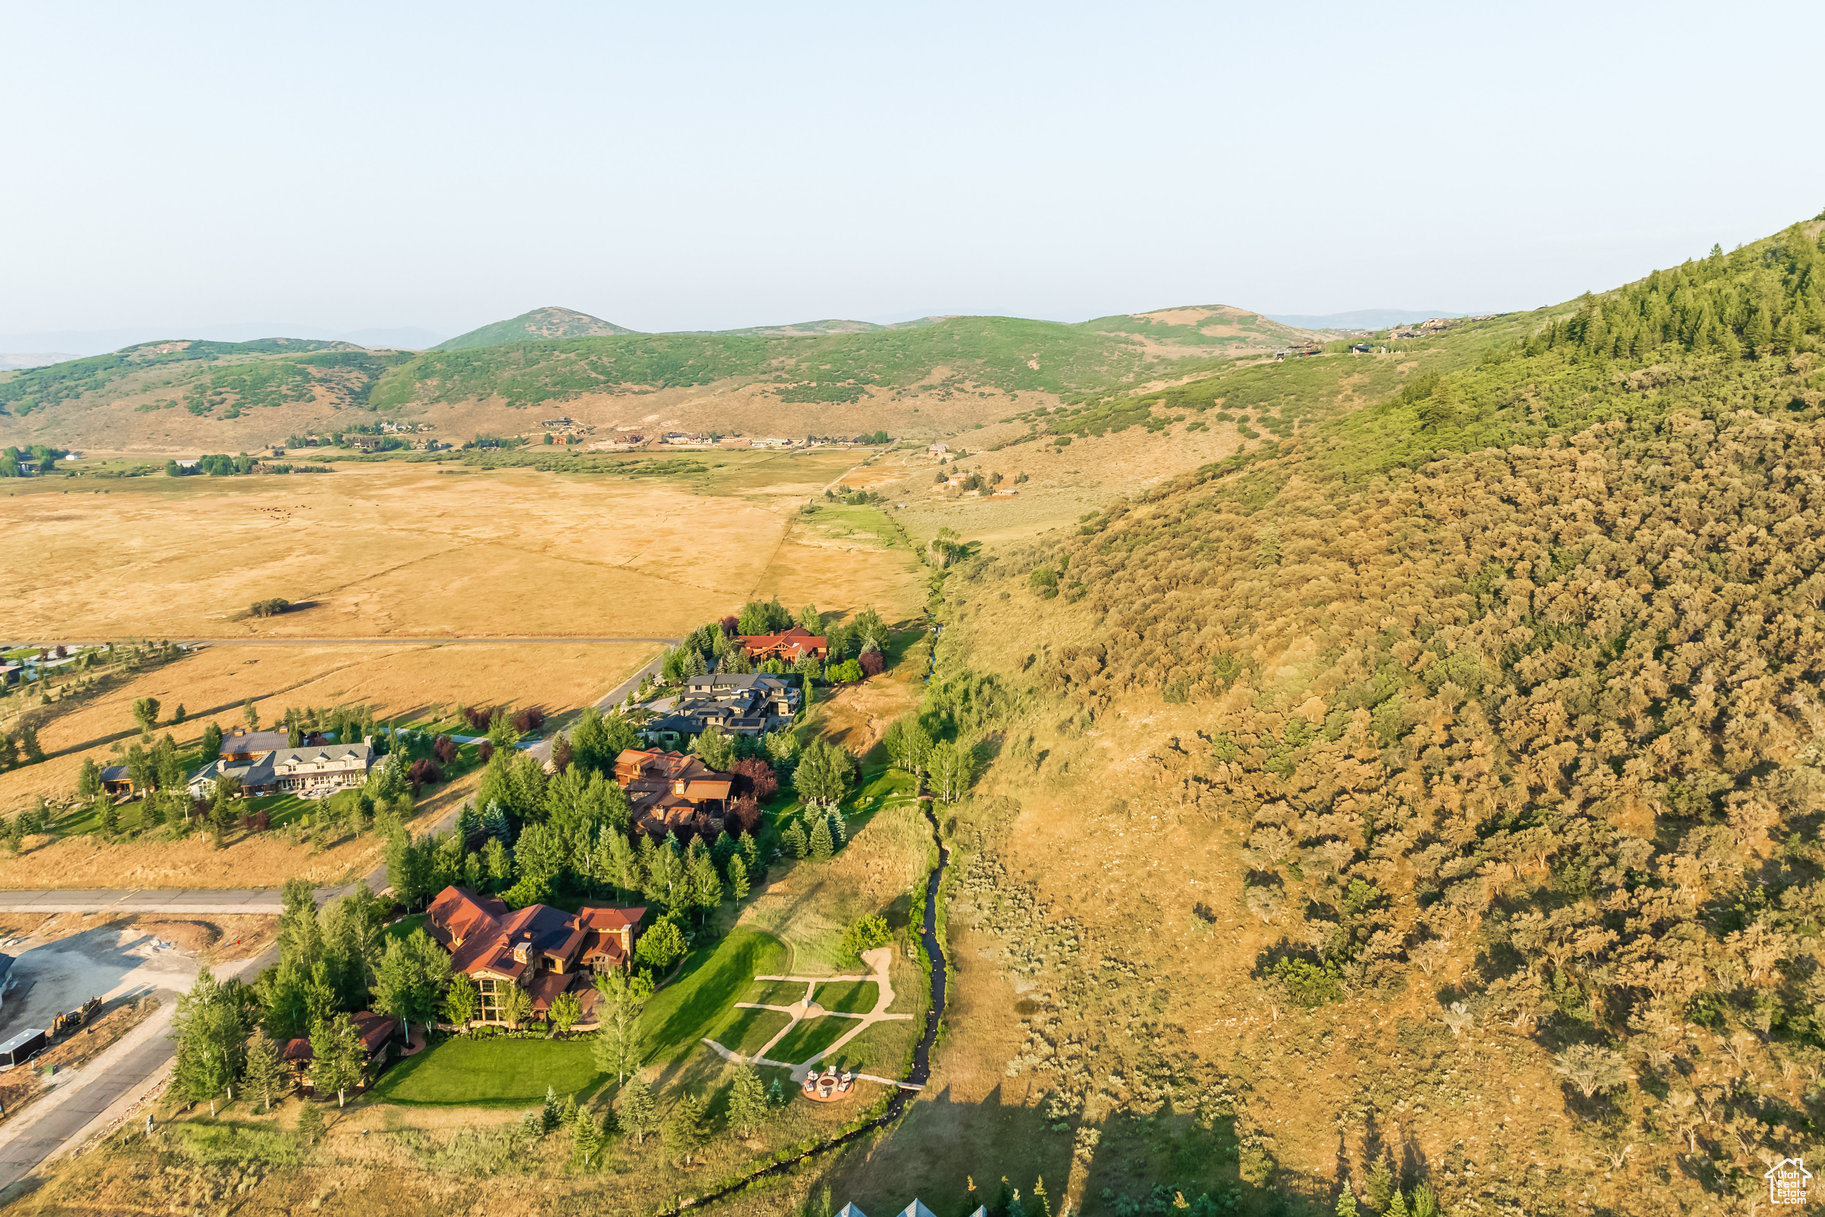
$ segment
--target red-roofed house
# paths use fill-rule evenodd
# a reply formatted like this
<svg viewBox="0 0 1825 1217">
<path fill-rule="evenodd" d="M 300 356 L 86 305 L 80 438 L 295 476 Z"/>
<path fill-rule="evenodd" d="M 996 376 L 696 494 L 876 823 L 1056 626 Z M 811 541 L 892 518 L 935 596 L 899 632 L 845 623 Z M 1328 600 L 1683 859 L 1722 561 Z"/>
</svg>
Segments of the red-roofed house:
<svg viewBox="0 0 1825 1217">
<path fill-rule="evenodd" d="M 775 658 L 792 665 L 806 656 L 823 660 L 828 656 L 828 637 L 814 635 L 802 626 L 795 625 L 779 633 L 756 636 L 737 636 L 749 658 L 756 661 Z"/>
<path fill-rule="evenodd" d="M 695 755 L 656 749 L 626 749 L 618 755 L 615 764 L 615 779 L 627 794 L 632 821 L 649 835 L 660 835 L 682 828 L 722 830 L 722 817 L 732 796 L 734 777 L 711 769 Z"/>
<path fill-rule="evenodd" d="M 476 1022 L 501 1022 L 501 996 L 507 986 L 518 986 L 531 996 L 533 1016 L 542 1016 L 561 992 L 578 989 L 587 1023 L 594 999 L 593 974 L 626 964 L 632 955 L 644 908 L 584 907 L 574 914 L 537 903 L 512 912 L 501 902 L 451 885 L 438 894 L 427 910 L 426 930 L 452 954 L 452 970 L 471 976 L 481 995 Z"/>
</svg>

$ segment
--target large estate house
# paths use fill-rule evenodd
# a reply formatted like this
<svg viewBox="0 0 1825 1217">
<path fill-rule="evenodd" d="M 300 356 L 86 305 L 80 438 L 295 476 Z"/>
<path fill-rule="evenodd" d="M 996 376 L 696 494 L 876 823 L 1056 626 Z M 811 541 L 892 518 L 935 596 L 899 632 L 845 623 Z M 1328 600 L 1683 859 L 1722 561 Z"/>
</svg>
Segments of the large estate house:
<svg viewBox="0 0 1825 1217">
<path fill-rule="evenodd" d="M 769 659 L 778 659 L 787 664 L 793 664 L 804 658 L 827 659 L 829 650 L 827 637 L 815 635 L 803 627 L 795 625 L 781 632 L 756 636 L 738 635 L 737 639 L 743 646 L 748 657 L 757 662 Z"/>
<path fill-rule="evenodd" d="M 620 753 L 615 762 L 615 779 L 627 794 L 631 819 L 645 834 L 657 836 L 684 828 L 722 827 L 720 819 L 730 802 L 734 784 L 734 776 L 712 770 L 697 756 L 654 749 L 643 750 L 629 749 Z"/>
<path fill-rule="evenodd" d="M 579 991 L 585 1023 L 590 1022 L 594 1001 L 593 975 L 626 965 L 632 957 L 644 908 L 582 907 L 574 914 L 538 903 L 511 912 L 503 902 L 451 885 L 438 894 L 427 909 L 426 929 L 452 956 L 452 971 L 468 975 L 476 982 L 479 998 L 477 1022 L 504 1022 L 501 1003 L 506 987 L 517 987 L 529 994 L 533 1016 L 544 1015 L 559 995 L 574 988 Z"/>
<path fill-rule="evenodd" d="M 311 734 L 303 747 L 289 747 L 286 732 L 240 732 L 224 737 L 217 758 L 191 775 L 187 786 L 194 797 L 207 797 L 220 777 L 238 779 L 243 794 L 258 795 L 285 793 L 307 798 L 318 798 L 363 785 L 375 759 L 372 746 L 365 742 L 346 744 L 329 743 L 325 735 Z"/>
<path fill-rule="evenodd" d="M 675 746 L 713 726 L 733 735 L 758 736 L 790 724 L 802 695 L 796 683 L 780 676 L 763 674 L 710 673 L 687 678 L 681 693 L 670 703 L 667 713 L 644 724 L 640 731 L 646 742 Z"/>
</svg>

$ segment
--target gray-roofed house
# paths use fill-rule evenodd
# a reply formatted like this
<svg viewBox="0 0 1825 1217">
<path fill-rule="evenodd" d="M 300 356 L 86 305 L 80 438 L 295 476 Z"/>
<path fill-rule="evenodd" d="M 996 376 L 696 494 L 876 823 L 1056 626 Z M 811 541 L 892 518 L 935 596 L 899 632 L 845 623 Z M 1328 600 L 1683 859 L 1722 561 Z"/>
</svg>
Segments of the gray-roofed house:
<svg viewBox="0 0 1825 1217">
<path fill-rule="evenodd" d="M 319 744 L 296 748 L 282 747 L 262 753 L 250 762 L 222 759 L 203 767 L 191 776 L 188 785 L 193 796 L 207 797 L 220 776 L 238 780 L 245 795 L 289 793 L 305 798 L 318 798 L 363 785 L 374 761 L 373 748 L 367 743 L 353 744 Z"/>
</svg>

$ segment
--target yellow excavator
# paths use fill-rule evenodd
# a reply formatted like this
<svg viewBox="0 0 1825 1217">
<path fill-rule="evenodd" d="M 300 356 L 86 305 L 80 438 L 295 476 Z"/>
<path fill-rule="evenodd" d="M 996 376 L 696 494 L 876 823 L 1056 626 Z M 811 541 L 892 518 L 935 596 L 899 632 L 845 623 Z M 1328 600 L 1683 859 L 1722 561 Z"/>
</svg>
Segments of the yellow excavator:
<svg viewBox="0 0 1825 1217">
<path fill-rule="evenodd" d="M 49 1036 L 54 1039 L 69 1034 L 89 1022 L 100 1009 L 102 1002 L 99 997 L 91 997 L 80 1008 L 54 1016 L 49 1029 Z"/>
</svg>

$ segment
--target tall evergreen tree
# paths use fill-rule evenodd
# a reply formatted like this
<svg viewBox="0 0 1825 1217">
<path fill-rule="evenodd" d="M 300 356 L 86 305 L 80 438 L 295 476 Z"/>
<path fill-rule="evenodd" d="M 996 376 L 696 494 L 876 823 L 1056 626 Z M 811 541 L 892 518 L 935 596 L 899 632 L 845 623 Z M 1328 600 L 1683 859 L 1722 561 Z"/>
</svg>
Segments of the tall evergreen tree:
<svg viewBox="0 0 1825 1217">
<path fill-rule="evenodd" d="M 637 1074 L 630 1077 L 620 1089 L 618 1103 L 621 1126 L 637 1145 L 643 1145 L 646 1137 L 657 1131 L 659 1122 L 656 1101 L 650 1088 Z"/>
<path fill-rule="evenodd" d="M 191 989 L 178 999 L 172 1035 L 178 1043 L 171 1080 L 174 1093 L 188 1102 L 209 1102 L 213 1116 L 217 1099 L 232 1096 L 232 1089 L 241 1074 L 248 1031 L 243 1018 L 238 982 L 219 982 L 206 967 L 200 971 Z"/>
<path fill-rule="evenodd" d="M 248 1096 L 261 1104 L 262 1110 L 270 1111 L 273 1099 L 283 1094 L 287 1086 L 287 1071 L 279 1045 L 261 1028 L 256 1030 L 247 1042 L 242 1075 L 243 1089 Z"/>
<path fill-rule="evenodd" d="M 346 1014 L 339 1014 L 319 1024 L 310 1037 L 312 1052 L 310 1075 L 313 1087 L 321 1094 L 336 1092 L 339 1107 L 345 1105 L 347 1091 L 360 1085 L 365 1075 L 366 1049 L 351 1018 Z"/>
</svg>

